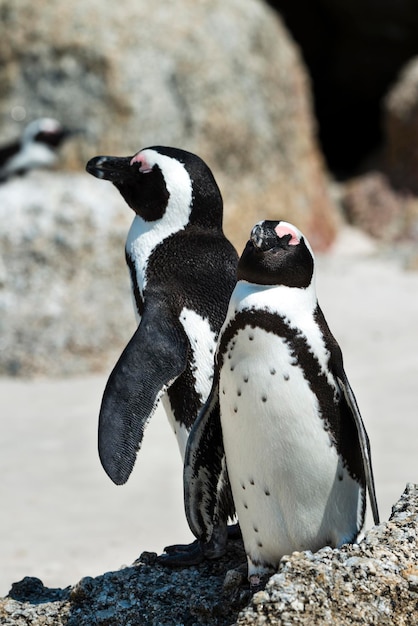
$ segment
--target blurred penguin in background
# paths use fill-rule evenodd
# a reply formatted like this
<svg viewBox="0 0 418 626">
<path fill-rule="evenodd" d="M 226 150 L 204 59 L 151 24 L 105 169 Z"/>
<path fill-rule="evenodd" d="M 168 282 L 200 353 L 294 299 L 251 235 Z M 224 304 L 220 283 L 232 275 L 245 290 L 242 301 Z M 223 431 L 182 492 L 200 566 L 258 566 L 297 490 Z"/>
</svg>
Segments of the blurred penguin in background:
<svg viewBox="0 0 418 626">
<path fill-rule="evenodd" d="M 52 167 L 58 159 L 57 151 L 66 139 L 81 131 L 64 127 L 60 122 L 51 118 L 39 118 L 29 123 L 24 129 L 20 139 L 0 147 L 0 183 L 3 183 L 13 176 L 26 174 L 30 169 Z"/>
</svg>

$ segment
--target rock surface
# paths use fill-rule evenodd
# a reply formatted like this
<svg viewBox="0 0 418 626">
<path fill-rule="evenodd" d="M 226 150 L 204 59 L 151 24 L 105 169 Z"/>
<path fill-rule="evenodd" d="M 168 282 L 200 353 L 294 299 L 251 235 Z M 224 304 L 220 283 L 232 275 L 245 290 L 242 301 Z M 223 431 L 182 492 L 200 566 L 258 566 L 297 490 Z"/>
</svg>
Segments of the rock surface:
<svg viewBox="0 0 418 626">
<path fill-rule="evenodd" d="M 265 589 L 250 598 L 243 575 L 237 568 L 243 561 L 244 555 L 239 543 L 231 542 L 227 556 L 219 561 L 176 571 L 166 570 L 155 562 L 155 554 L 143 553 L 135 565 L 95 578 L 84 578 L 76 585 L 63 590 L 45 588 L 39 579 L 27 578 L 13 586 L 8 596 L 0 600 L 0 621 L 3 626 L 80 626 L 103 625 L 122 626 L 146 624 L 157 626 L 177 624 L 194 625 L 267 624 L 276 625 L 294 624 L 325 625 L 378 624 L 382 626 L 413 626 L 418 623 L 418 544 L 417 540 L 418 518 L 418 485 L 409 484 L 398 503 L 394 507 L 390 520 L 370 530 L 359 544 L 343 546 L 340 550 L 325 548 L 314 554 L 310 552 L 296 553 L 283 559 L 278 573 L 269 580 Z"/>
<path fill-rule="evenodd" d="M 0 0 L 3 33 L 0 43 L 0 107 L 1 133 L 4 138 L 15 136 L 27 120 L 42 115 L 52 116 L 71 126 L 86 127 L 86 136 L 68 145 L 63 153 L 65 167 L 82 168 L 87 159 L 97 154 L 133 154 L 142 147 L 159 144 L 182 147 L 201 155 L 213 169 L 229 208 L 226 223 L 235 244 L 242 247 L 254 222 L 270 216 L 292 218 L 318 248 L 326 248 L 333 239 L 336 226 L 320 153 L 317 146 L 311 105 L 309 81 L 298 51 L 277 15 L 262 0 L 174 0 L 154 6 L 142 0 L 128 0 L 115 11 L 113 4 L 90 0 L 87 8 L 83 0 L 65 1 Z M 16 122 L 16 113 L 27 115 L 25 122 Z"/>
</svg>

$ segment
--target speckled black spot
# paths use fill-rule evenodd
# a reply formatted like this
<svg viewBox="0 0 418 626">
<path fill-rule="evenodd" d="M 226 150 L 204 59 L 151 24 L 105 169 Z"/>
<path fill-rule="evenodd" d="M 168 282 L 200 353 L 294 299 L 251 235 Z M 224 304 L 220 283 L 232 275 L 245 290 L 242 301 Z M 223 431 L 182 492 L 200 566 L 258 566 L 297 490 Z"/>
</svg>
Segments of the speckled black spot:
<svg viewBox="0 0 418 626">
<path fill-rule="evenodd" d="M 248 338 L 249 338 L 250 341 L 253 341 L 254 337 L 251 333 Z"/>
<path fill-rule="evenodd" d="M 265 402 L 267 401 L 267 396 L 265 395 L 262 396 L 262 401 Z"/>
<path fill-rule="evenodd" d="M 241 486 L 244 491 L 246 488 L 244 483 L 241 483 Z"/>
<path fill-rule="evenodd" d="M 254 482 L 254 480 L 252 477 L 249 481 L 250 484 L 252 485 L 256 484 Z"/>
<path fill-rule="evenodd" d="M 273 375 L 275 375 L 276 374 L 276 370 L 273 368 L 270 369 L 270 374 Z"/>
<path fill-rule="evenodd" d="M 290 377 L 288 373 L 287 373 L 283 375 L 284 380 L 287 381 L 291 378 Z"/>
<path fill-rule="evenodd" d="M 244 376 L 243 380 L 244 380 L 245 383 L 247 383 L 249 379 L 248 376 Z"/>
<path fill-rule="evenodd" d="M 260 541 L 257 542 L 258 547 L 262 548 L 263 546 L 262 542 Z"/>
<path fill-rule="evenodd" d="M 248 506 L 245 502 L 244 504 L 244 508 L 247 509 L 248 509 Z"/>
<path fill-rule="evenodd" d="M 230 369 L 230 371 L 234 371 L 234 366 L 231 366 Z"/>
<path fill-rule="evenodd" d="M 225 395 L 225 392 L 226 394 L 224 387 L 222 390 L 222 394 Z"/>
<path fill-rule="evenodd" d="M 343 473 L 339 473 L 338 476 L 339 481 L 342 481 L 343 479 Z"/>
<path fill-rule="evenodd" d="M 237 392 L 238 397 L 240 397 L 242 394 L 240 389 L 238 389 Z"/>
<path fill-rule="evenodd" d="M 236 413 L 237 413 L 238 410 L 236 406 L 235 405 L 233 410 L 235 414 Z"/>
<path fill-rule="evenodd" d="M 253 528 L 254 532 L 258 533 L 259 532 L 257 527 L 254 525 L 253 524 Z"/>
</svg>

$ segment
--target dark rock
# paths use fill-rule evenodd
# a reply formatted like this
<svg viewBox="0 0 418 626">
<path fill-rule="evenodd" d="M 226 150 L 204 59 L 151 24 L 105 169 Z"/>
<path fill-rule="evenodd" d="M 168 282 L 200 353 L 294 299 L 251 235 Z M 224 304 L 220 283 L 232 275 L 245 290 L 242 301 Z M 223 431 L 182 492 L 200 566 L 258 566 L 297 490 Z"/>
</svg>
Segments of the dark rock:
<svg viewBox="0 0 418 626">
<path fill-rule="evenodd" d="M 13 584 L 8 596 L 8 597 L 23 603 L 29 603 L 36 604 L 59 601 L 68 599 L 69 593 L 69 588 L 64 590 L 60 588 L 46 588 L 43 584 L 41 580 L 35 577 L 26 577 L 20 581 Z"/>
<path fill-rule="evenodd" d="M 418 53 L 418 5 L 415 0 L 398 0 L 390 2 L 377 2 L 373 0 L 331 0 L 269 0 L 270 4 L 280 12 L 292 34 L 300 46 L 311 75 L 321 143 L 331 170 L 343 176 L 353 175 L 364 159 L 379 147 L 382 139 L 381 109 L 383 98 L 405 64 Z"/>
<path fill-rule="evenodd" d="M 418 196 L 418 152 L 417 148 L 418 142 L 418 57 L 414 57 L 402 70 L 386 96 L 383 108 L 383 118 L 385 135 L 384 152 L 384 166 L 394 186 L 401 192 L 408 191 Z"/>
<path fill-rule="evenodd" d="M 350 222 L 381 241 L 411 243 L 416 246 L 418 239 L 418 151 L 416 147 L 418 143 L 418 56 L 405 67 L 388 92 L 382 104 L 384 135 L 382 149 L 366 164 L 362 174 L 346 182 L 342 187 L 342 205 L 346 216 Z M 416 252 L 407 254 L 416 258 Z"/>
</svg>

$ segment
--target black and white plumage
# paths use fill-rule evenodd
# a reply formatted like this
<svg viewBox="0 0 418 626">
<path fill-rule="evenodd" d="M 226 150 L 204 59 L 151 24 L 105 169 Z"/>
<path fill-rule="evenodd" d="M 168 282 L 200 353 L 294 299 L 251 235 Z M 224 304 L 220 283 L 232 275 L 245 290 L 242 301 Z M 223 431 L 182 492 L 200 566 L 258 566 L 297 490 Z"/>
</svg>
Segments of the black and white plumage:
<svg viewBox="0 0 418 626">
<path fill-rule="evenodd" d="M 283 221 L 262 221 L 255 226 L 238 264 L 238 279 L 218 341 L 214 382 L 209 398 L 190 435 L 185 460 L 185 501 L 187 518 L 193 533 L 204 543 L 210 541 L 213 527 L 222 524 L 233 509 L 230 485 L 247 555 L 249 578 L 256 585 L 260 577 L 276 569 L 283 555 L 306 549 L 316 550 L 326 545 L 336 547 L 356 539 L 364 523 L 366 494 L 368 488 L 375 524 L 379 521 L 368 437 L 353 393 L 344 370 L 341 350 L 330 331 L 317 301 L 314 279 L 314 257 L 308 242 L 296 227 Z"/>
<path fill-rule="evenodd" d="M 99 419 L 99 454 L 104 469 L 117 485 L 126 482 L 133 468 L 146 426 L 161 397 L 183 456 L 189 432 L 211 389 L 216 342 L 236 280 L 237 253 L 222 231 L 223 204 L 221 194 L 210 169 L 197 155 L 175 148 L 157 146 L 142 150 L 132 157 L 97 156 L 88 162 L 87 171 L 94 176 L 113 182 L 135 214 L 126 242 L 126 258 L 130 273 L 138 323 L 138 327 L 111 373 L 104 392 Z"/>
<path fill-rule="evenodd" d="M 29 123 L 25 128 L 20 139 L 15 141 L 0 148 L 0 182 L 4 182 L 11 177 L 18 175 L 22 175 L 32 169 L 39 168 L 48 168 L 55 164 L 57 160 L 57 150 L 68 137 L 80 131 L 67 129 L 61 123 L 54 119 L 50 118 L 40 118 Z"/>
</svg>

